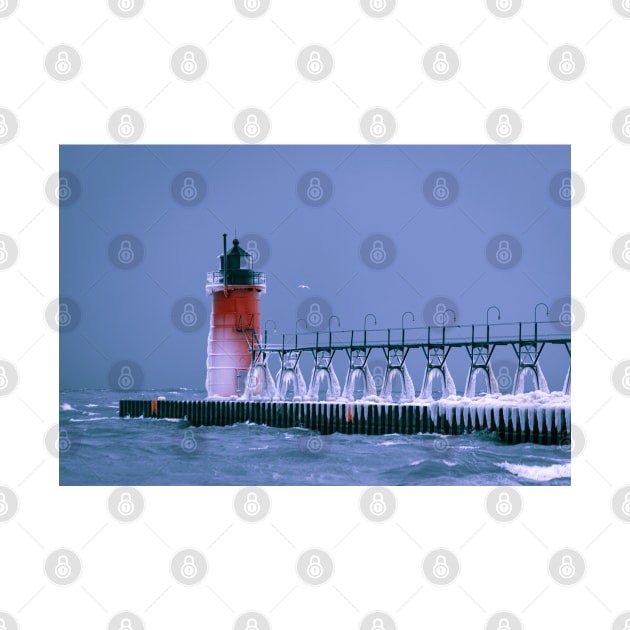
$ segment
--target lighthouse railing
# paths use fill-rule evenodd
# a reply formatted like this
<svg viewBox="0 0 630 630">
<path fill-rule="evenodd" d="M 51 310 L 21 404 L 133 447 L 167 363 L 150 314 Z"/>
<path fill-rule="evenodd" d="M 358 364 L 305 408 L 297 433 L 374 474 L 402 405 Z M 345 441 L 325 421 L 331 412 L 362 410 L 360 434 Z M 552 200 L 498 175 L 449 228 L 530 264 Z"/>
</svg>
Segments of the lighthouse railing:
<svg viewBox="0 0 630 630">
<path fill-rule="evenodd" d="M 207 281 L 206 286 L 209 288 L 223 288 L 225 283 L 224 272 L 220 271 L 207 272 Z M 258 286 L 266 285 L 266 276 L 265 272 L 251 272 L 250 281 L 249 279 L 247 284 Z M 238 282 L 232 282 L 231 273 L 228 269 L 227 276 L 227 284 L 241 284 Z"/>
</svg>

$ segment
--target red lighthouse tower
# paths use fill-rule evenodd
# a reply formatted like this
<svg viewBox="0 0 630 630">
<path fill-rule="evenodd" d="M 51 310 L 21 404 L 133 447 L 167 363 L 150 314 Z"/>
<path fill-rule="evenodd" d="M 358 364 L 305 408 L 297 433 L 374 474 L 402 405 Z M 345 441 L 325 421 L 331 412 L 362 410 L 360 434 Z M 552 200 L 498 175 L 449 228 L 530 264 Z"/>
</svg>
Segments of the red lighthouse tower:
<svg viewBox="0 0 630 630">
<path fill-rule="evenodd" d="M 223 233 L 223 253 L 220 257 L 220 270 L 207 273 L 206 294 L 213 295 L 213 303 L 208 344 L 206 388 L 208 396 L 219 396 L 226 397 L 238 394 L 238 382 L 240 374 L 246 374 L 252 360 L 251 346 L 255 347 L 260 336 L 260 317 L 259 294 L 266 291 L 265 273 L 253 271 L 253 258 L 251 254 L 240 247 L 238 239 L 234 239 L 232 248 L 228 253 L 226 243 L 227 235 Z"/>
</svg>

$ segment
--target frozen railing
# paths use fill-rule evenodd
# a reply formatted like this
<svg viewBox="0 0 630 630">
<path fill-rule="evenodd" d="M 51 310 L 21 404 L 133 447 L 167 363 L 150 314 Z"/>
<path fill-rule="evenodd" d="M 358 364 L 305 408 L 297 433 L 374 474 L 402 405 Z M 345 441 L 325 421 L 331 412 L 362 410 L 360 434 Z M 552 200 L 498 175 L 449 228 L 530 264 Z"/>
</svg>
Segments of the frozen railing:
<svg viewBox="0 0 630 630">
<path fill-rule="evenodd" d="M 335 349 L 371 348 L 414 347 L 428 347 L 436 345 L 460 346 L 489 344 L 504 345 L 523 343 L 570 343 L 570 327 L 559 321 L 546 321 L 544 322 L 526 322 L 440 326 L 405 328 L 310 331 L 280 334 L 268 333 L 269 343 L 265 346 L 269 350 L 283 350 L 296 349 L 300 350 Z"/>
<path fill-rule="evenodd" d="M 249 270 L 233 270 L 227 272 L 227 285 L 245 285 L 266 286 L 266 276 L 264 272 L 253 272 Z M 224 287 L 224 273 L 221 271 L 215 271 L 213 272 L 207 272 L 206 289 L 214 289 Z"/>
</svg>

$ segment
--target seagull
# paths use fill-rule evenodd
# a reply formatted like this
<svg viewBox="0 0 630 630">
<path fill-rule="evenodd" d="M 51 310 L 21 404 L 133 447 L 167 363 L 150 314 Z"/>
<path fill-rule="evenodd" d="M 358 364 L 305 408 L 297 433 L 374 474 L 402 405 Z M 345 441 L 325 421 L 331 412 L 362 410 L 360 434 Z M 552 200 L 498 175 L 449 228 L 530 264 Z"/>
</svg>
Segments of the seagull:
<svg viewBox="0 0 630 630">
<path fill-rule="evenodd" d="M 305 284 L 299 284 L 297 288 L 299 289 L 303 289 L 310 290 L 310 286 Z"/>
</svg>

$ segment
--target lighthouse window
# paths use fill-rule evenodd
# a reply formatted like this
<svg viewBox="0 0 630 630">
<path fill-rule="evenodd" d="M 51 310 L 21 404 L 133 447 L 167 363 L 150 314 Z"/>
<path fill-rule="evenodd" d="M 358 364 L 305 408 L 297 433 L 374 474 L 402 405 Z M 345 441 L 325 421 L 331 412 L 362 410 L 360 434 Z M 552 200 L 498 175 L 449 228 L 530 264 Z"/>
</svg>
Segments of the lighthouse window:
<svg viewBox="0 0 630 630">
<path fill-rule="evenodd" d="M 240 269 L 252 269 L 252 257 L 250 256 L 241 256 L 240 263 Z"/>
</svg>

